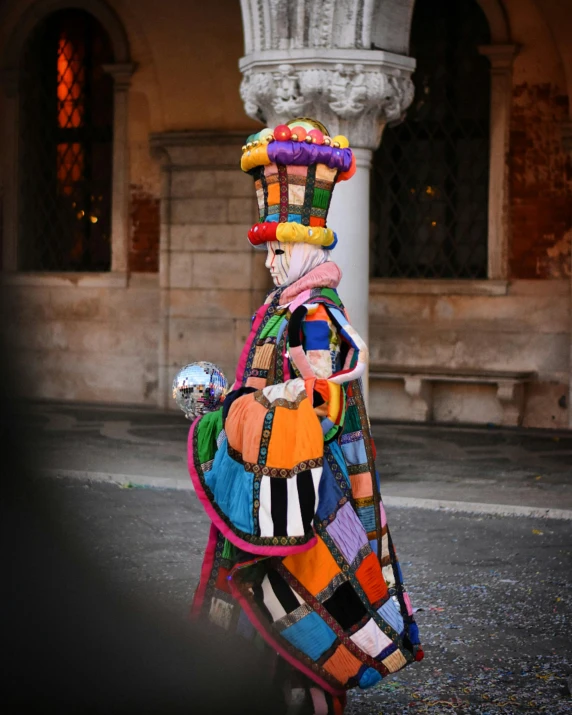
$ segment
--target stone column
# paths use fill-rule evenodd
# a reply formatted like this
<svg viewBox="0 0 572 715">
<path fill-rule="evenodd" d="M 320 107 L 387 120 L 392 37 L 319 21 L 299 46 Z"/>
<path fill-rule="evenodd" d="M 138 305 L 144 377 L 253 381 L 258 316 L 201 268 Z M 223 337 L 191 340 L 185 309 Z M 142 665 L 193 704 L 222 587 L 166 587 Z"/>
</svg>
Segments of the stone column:
<svg viewBox="0 0 572 715">
<path fill-rule="evenodd" d="M 568 425 L 572 430 L 572 267 L 571 265 L 570 300 L 569 306 L 570 314 L 570 351 L 569 374 L 568 412 Z M 572 116 L 562 125 L 562 140 L 563 146 L 570 156 L 572 161 Z"/>
<path fill-rule="evenodd" d="M 128 269 L 128 256 L 129 234 L 128 230 L 129 214 L 129 176 L 128 153 L 128 92 L 131 82 L 131 78 L 137 66 L 133 63 L 106 64 L 102 68 L 114 78 L 114 107 L 112 185 L 113 189 L 111 218 L 112 256 L 111 272 L 126 273 Z"/>
<path fill-rule="evenodd" d="M 479 47 L 479 52 L 488 57 L 491 65 L 490 151 L 488 233 L 488 279 L 493 280 L 506 280 L 508 275 L 508 253 L 510 224 L 509 217 L 509 207 L 508 166 L 507 157 L 509 146 L 510 112 L 512 97 L 512 66 L 518 49 L 516 45 L 503 44 L 483 46 Z"/>
<path fill-rule="evenodd" d="M 242 59 L 240 65 L 244 75 L 241 90 L 247 114 L 272 127 L 298 116 L 312 116 L 325 124 L 331 136 L 339 134 L 347 136 L 357 161 L 357 174 L 349 181 L 338 184 L 334 192 L 327 224 L 338 234 L 339 242 L 333 257 L 344 273 L 340 293 L 356 329 L 364 339 L 368 340 L 369 264 L 369 190 L 371 158 L 380 141 L 385 123 L 400 119 L 414 96 L 410 75 L 415 65 L 412 58 L 376 50 L 322 50 L 269 51 L 254 53 Z"/>
<path fill-rule="evenodd" d="M 357 172 L 351 181 L 339 183 L 334 192 L 327 224 L 338 234 L 339 242 L 333 256 L 345 274 L 339 291 L 356 329 L 368 341 L 369 267 L 369 178 L 372 152 L 378 147 L 385 124 L 400 120 L 413 98 L 413 85 L 410 78 L 416 60 L 405 55 L 408 35 L 412 3 L 405 0 L 385 0 L 379 3 L 357 0 L 349 5 L 345 0 L 332 0 L 326 3 L 306 3 L 295 0 L 275 0 L 270 11 L 267 3 L 241 0 L 245 42 L 245 56 L 238 62 L 243 74 L 241 93 L 247 114 L 271 127 L 300 116 L 314 117 L 325 124 L 331 136 L 339 134 L 346 135 L 357 158 Z"/>
</svg>

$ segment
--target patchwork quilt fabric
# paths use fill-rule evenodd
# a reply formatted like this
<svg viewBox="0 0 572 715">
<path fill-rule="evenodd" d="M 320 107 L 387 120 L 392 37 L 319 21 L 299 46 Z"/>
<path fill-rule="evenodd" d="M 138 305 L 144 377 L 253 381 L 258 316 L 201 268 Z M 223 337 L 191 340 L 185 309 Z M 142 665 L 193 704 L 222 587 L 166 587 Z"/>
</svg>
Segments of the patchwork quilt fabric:
<svg viewBox="0 0 572 715">
<path fill-rule="evenodd" d="M 247 637 L 259 634 L 280 655 L 330 693 L 339 694 L 352 687 L 368 687 L 423 656 L 417 629 L 379 494 L 379 480 L 375 467 L 375 452 L 359 381 L 367 360 L 367 349 L 347 320 L 336 292 L 331 289 L 312 289 L 288 306 L 279 306 L 277 296 L 258 311 L 240 361 L 236 381 L 224 407 L 195 421 L 189 433 L 189 469 L 198 495 L 213 523 L 193 609 L 196 614 Z"/>
<path fill-rule="evenodd" d="M 324 227 L 334 185 L 339 169 L 329 167 L 325 164 L 313 164 L 306 166 L 271 163 L 254 169 L 255 185 L 259 210 L 260 222 L 294 222 L 309 226 Z"/>
</svg>

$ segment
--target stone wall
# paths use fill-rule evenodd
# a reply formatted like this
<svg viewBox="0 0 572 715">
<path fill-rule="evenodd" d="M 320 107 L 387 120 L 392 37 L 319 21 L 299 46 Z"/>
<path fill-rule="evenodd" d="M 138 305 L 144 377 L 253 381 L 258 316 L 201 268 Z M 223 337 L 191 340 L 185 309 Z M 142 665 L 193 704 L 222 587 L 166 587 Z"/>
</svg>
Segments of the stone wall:
<svg viewBox="0 0 572 715">
<path fill-rule="evenodd" d="M 242 173 L 238 167 L 244 135 L 193 133 L 153 134 L 151 141 L 154 153 L 163 155 L 163 173 L 161 207 L 161 250 L 160 254 L 161 326 L 159 354 L 159 402 L 165 406 L 172 406 L 170 391 L 173 376 L 179 367 L 191 361 L 205 360 L 217 363 L 231 380 L 241 350 L 250 328 L 251 316 L 263 300 L 269 286 L 269 277 L 264 265 L 266 254 L 252 250 L 247 239 L 247 231 L 257 219 L 255 195 L 251 177 Z"/>
<path fill-rule="evenodd" d="M 21 377 L 20 392 L 23 397 L 49 399 L 142 404 L 155 404 L 157 399 L 158 310 L 159 300 L 157 275 L 132 275 L 128 285 L 122 277 L 84 275 L 56 276 L 18 276 L 4 284 L 2 293 L 4 346 Z"/>
<path fill-rule="evenodd" d="M 397 365 L 420 367 L 438 366 L 474 370 L 535 372 L 538 378 L 527 389 L 525 396 L 524 425 L 539 427 L 567 427 L 567 411 L 562 400 L 567 393 L 570 340 L 570 297 L 568 280 L 515 281 L 506 286 L 491 286 L 487 294 L 479 294 L 476 286 L 465 285 L 464 292 L 469 293 L 471 287 L 477 294 L 454 294 L 454 288 L 449 294 L 405 293 L 383 281 L 373 285 L 370 306 L 370 348 L 372 366 Z M 449 422 L 500 423 L 501 412 L 493 386 L 454 385 L 442 383 L 433 390 L 435 420 Z M 375 381 L 370 386 L 371 416 L 386 419 L 411 419 L 411 399 L 404 393 L 403 382 Z"/>
</svg>

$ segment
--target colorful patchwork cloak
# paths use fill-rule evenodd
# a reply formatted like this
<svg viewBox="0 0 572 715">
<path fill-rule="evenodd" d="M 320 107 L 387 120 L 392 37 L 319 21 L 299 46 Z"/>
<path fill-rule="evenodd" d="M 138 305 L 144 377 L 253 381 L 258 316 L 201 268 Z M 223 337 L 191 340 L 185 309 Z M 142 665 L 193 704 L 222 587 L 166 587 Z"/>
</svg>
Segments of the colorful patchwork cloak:
<svg viewBox="0 0 572 715">
<path fill-rule="evenodd" d="M 195 489 L 213 523 L 193 607 L 194 614 L 245 636 L 254 627 L 272 649 L 333 696 L 355 686 L 365 688 L 423 656 L 415 623 L 379 495 L 379 479 L 375 466 L 375 449 L 363 400 L 360 378 L 367 361 L 367 348 L 348 322 L 336 290 L 318 285 L 300 291 L 292 300 L 296 283 L 288 288 L 289 302 L 282 305 L 283 291 L 278 288 L 257 312 L 238 367 L 236 383 L 223 408 L 195 420 L 189 433 L 189 468 Z M 300 287 L 312 285 L 310 272 Z"/>
</svg>

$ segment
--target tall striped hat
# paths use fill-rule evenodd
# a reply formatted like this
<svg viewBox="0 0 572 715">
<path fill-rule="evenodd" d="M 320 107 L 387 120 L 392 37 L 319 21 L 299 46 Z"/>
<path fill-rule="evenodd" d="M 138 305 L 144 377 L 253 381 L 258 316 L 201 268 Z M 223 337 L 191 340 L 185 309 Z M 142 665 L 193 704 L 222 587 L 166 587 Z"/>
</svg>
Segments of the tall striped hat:
<svg viewBox="0 0 572 715">
<path fill-rule="evenodd" d="M 334 186 L 337 182 L 351 178 L 355 172 L 355 157 L 349 146 L 347 138 L 341 135 L 331 138 L 323 124 L 311 118 L 297 118 L 271 129 L 266 128 L 248 138 L 242 152 L 241 169 L 254 177 L 259 209 L 259 221 L 248 232 L 249 242 L 256 247 L 264 244 L 268 241 L 301 242 L 318 245 L 328 249 L 334 248 L 337 242 L 337 235 L 325 224 Z"/>
</svg>

